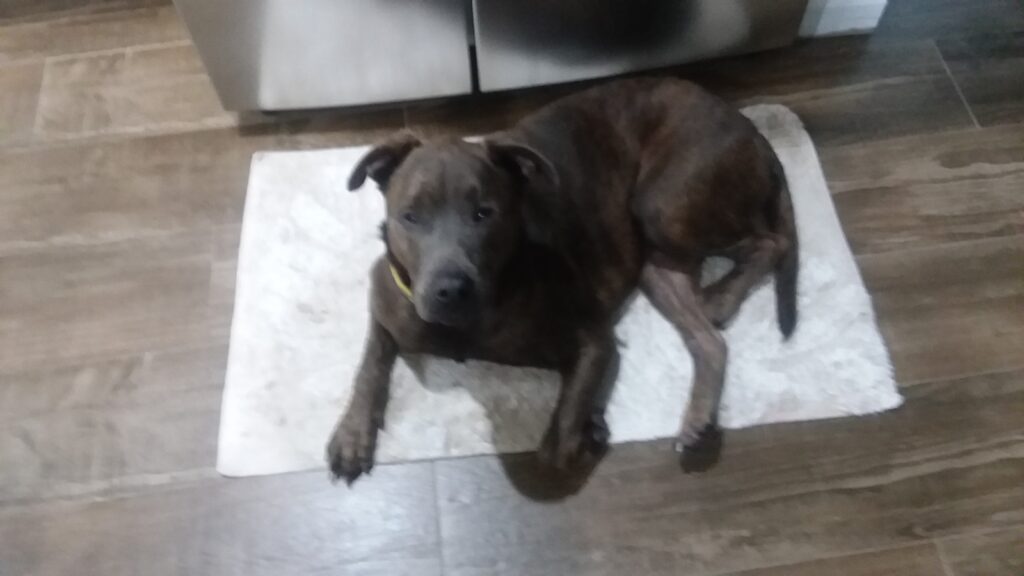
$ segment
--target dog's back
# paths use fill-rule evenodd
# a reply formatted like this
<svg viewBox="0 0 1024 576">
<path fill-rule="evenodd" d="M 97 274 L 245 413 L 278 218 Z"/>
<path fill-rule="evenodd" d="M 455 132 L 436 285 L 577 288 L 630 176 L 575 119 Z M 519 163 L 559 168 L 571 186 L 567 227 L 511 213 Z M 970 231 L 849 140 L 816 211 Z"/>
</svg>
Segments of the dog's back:
<svg viewBox="0 0 1024 576">
<path fill-rule="evenodd" d="M 632 290 L 645 260 L 654 248 L 696 265 L 708 256 L 727 255 L 731 248 L 750 237 L 777 232 L 794 246 L 779 263 L 780 315 L 783 332 L 788 335 L 795 321 L 796 238 L 785 175 L 771 147 L 749 120 L 718 98 L 691 83 L 672 79 L 640 78 L 616 81 L 564 98 L 523 119 L 506 136 L 531 145 L 558 165 L 561 184 L 557 191 L 543 191 L 530 197 L 535 237 L 555 246 L 586 276 L 585 285 L 593 289 L 600 305 L 607 310 L 619 306 Z"/>
</svg>

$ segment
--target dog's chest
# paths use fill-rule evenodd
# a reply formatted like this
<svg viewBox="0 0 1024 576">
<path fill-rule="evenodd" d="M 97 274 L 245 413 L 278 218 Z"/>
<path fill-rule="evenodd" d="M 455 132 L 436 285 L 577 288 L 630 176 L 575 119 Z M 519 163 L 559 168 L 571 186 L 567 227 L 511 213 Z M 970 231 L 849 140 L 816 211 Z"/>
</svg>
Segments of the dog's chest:
<svg viewBox="0 0 1024 576">
<path fill-rule="evenodd" d="M 559 366 L 566 355 L 567 340 L 563 328 L 538 318 L 525 318 L 519 317 L 497 324 L 482 334 L 475 342 L 469 357 L 510 365 L 552 368 Z"/>
<path fill-rule="evenodd" d="M 456 360 L 460 362 L 470 359 L 481 360 L 509 365 L 548 368 L 557 368 L 570 350 L 569 339 L 561 323 L 551 321 L 551 316 L 502 316 L 490 319 L 475 329 L 464 332 L 434 325 L 421 324 L 413 333 L 405 332 L 398 335 L 400 348 L 411 352 L 424 353 Z"/>
</svg>

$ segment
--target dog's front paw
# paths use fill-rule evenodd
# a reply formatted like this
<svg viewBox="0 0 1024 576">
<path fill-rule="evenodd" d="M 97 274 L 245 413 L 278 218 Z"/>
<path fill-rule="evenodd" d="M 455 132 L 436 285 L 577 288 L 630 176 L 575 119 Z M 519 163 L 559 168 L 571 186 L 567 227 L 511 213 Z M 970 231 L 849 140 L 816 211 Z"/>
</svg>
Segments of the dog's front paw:
<svg viewBox="0 0 1024 576">
<path fill-rule="evenodd" d="M 557 422 L 552 422 L 545 435 L 538 453 L 541 463 L 550 468 L 561 471 L 569 470 L 600 458 L 607 450 L 610 433 L 603 415 L 594 414 L 580 427 L 563 429 Z"/>
<path fill-rule="evenodd" d="M 349 486 L 361 475 L 370 473 L 374 464 L 378 427 L 370 415 L 356 414 L 349 413 L 343 418 L 335 429 L 327 447 L 326 456 L 332 476 L 335 480 L 344 479 Z"/>
<path fill-rule="evenodd" d="M 676 451 L 680 453 L 680 461 L 684 472 L 704 472 L 716 464 L 720 456 L 722 444 L 722 432 L 712 417 L 702 418 L 688 417 L 685 422 L 675 445 Z"/>
</svg>

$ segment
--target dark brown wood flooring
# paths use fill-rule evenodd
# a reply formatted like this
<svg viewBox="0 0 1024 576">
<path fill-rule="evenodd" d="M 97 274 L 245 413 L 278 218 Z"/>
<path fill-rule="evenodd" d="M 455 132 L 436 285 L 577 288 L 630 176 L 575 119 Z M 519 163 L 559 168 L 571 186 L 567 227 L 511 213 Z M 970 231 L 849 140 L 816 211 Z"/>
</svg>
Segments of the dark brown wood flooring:
<svg viewBox="0 0 1024 576">
<path fill-rule="evenodd" d="M 161 0 L 0 0 L 0 576 L 305 574 L 412 575 L 676 575 L 1023 576 L 1024 562 L 1024 6 L 1018 0 L 892 0 L 877 35 L 811 40 L 777 51 L 666 70 L 699 81 L 738 104 L 779 101 L 800 114 L 817 145 L 841 219 L 871 293 L 907 402 L 900 410 L 878 416 L 763 427 L 729 433 L 721 464 L 704 475 L 683 475 L 665 441 L 617 446 L 578 494 L 568 497 L 525 456 L 474 458 L 382 467 L 351 490 L 328 483 L 326 471 L 239 480 L 222 479 L 214 472 L 219 405 L 227 353 L 239 229 L 250 155 L 255 151 L 363 144 L 404 126 L 426 134 L 467 134 L 500 128 L 572 86 L 371 110 L 287 114 L 274 118 L 223 112 L 174 8 Z"/>
</svg>

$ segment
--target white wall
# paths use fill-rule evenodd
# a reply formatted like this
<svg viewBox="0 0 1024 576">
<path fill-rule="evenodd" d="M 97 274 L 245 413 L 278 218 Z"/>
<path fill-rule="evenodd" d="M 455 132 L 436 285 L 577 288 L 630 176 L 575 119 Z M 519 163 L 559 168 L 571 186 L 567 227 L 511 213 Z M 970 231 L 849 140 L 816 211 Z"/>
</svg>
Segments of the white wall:
<svg viewBox="0 0 1024 576">
<path fill-rule="evenodd" d="M 801 36 L 806 37 L 845 34 L 865 33 L 875 29 L 884 11 L 887 0 L 810 0 L 800 31 Z"/>
</svg>

